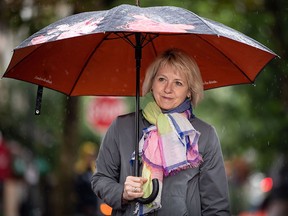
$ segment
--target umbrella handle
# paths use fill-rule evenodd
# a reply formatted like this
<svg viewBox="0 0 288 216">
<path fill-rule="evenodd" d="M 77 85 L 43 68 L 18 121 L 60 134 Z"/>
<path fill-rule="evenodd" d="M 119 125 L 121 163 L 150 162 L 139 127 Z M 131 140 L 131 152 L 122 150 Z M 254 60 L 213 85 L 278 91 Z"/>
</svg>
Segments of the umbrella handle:
<svg viewBox="0 0 288 216">
<path fill-rule="evenodd" d="M 159 190 L 159 184 L 158 179 L 152 179 L 152 182 L 153 188 L 152 192 L 150 196 L 146 198 L 137 198 L 136 201 L 142 204 L 148 204 L 154 201 L 156 198 L 158 194 Z"/>
<path fill-rule="evenodd" d="M 38 85 L 37 91 L 37 95 L 35 109 L 35 115 L 40 115 L 41 107 L 42 98 L 43 90 L 43 86 Z"/>
</svg>

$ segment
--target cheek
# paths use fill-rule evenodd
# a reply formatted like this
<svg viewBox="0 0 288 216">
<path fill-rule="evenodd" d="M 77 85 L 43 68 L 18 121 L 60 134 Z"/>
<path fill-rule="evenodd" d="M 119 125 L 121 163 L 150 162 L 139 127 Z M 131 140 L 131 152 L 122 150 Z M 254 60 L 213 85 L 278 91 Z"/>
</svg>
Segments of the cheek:
<svg viewBox="0 0 288 216">
<path fill-rule="evenodd" d="M 159 88 L 159 84 L 158 86 L 157 84 L 154 80 L 151 87 L 151 89 L 154 91 L 152 92 L 156 92 Z"/>
</svg>

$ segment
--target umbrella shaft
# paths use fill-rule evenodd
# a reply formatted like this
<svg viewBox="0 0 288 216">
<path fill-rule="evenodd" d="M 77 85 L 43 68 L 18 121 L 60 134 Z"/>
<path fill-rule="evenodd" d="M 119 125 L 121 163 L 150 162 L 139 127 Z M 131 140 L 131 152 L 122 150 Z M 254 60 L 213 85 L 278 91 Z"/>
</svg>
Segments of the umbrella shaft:
<svg viewBox="0 0 288 216">
<path fill-rule="evenodd" d="M 135 116 L 136 114 L 135 123 L 135 133 L 136 137 L 135 142 L 135 155 L 134 174 L 135 176 L 139 176 L 139 120 L 140 100 L 140 70 L 141 66 L 142 50 L 141 37 L 141 33 L 135 33 L 135 37 L 136 43 L 135 50 L 136 70 L 136 111 Z"/>
</svg>

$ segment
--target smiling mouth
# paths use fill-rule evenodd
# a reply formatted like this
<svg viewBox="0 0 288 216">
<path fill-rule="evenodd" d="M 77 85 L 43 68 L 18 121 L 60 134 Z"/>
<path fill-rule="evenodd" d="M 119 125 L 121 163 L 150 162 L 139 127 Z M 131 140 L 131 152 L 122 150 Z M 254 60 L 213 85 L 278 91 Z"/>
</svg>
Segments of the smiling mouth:
<svg viewBox="0 0 288 216">
<path fill-rule="evenodd" d="M 168 100 L 172 100 L 173 98 L 168 97 L 164 96 L 162 96 L 162 98 Z"/>
</svg>

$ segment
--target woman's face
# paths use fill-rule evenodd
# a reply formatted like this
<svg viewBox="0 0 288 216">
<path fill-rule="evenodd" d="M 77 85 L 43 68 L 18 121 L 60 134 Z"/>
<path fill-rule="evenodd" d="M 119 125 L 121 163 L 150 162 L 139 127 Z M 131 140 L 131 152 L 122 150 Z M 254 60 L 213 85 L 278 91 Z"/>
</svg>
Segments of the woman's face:
<svg viewBox="0 0 288 216">
<path fill-rule="evenodd" d="M 159 107 L 164 110 L 169 110 L 175 108 L 181 104 L 186 98 L 186 97 L 190 97 L 188 89 L 188 85 L 187 80 L 184 74 L 179 72 L 169 65 L 165 65 L 165 66 L 159 68 L 153 81 L 152 88 L 154 98 Z"/>
</svg>

